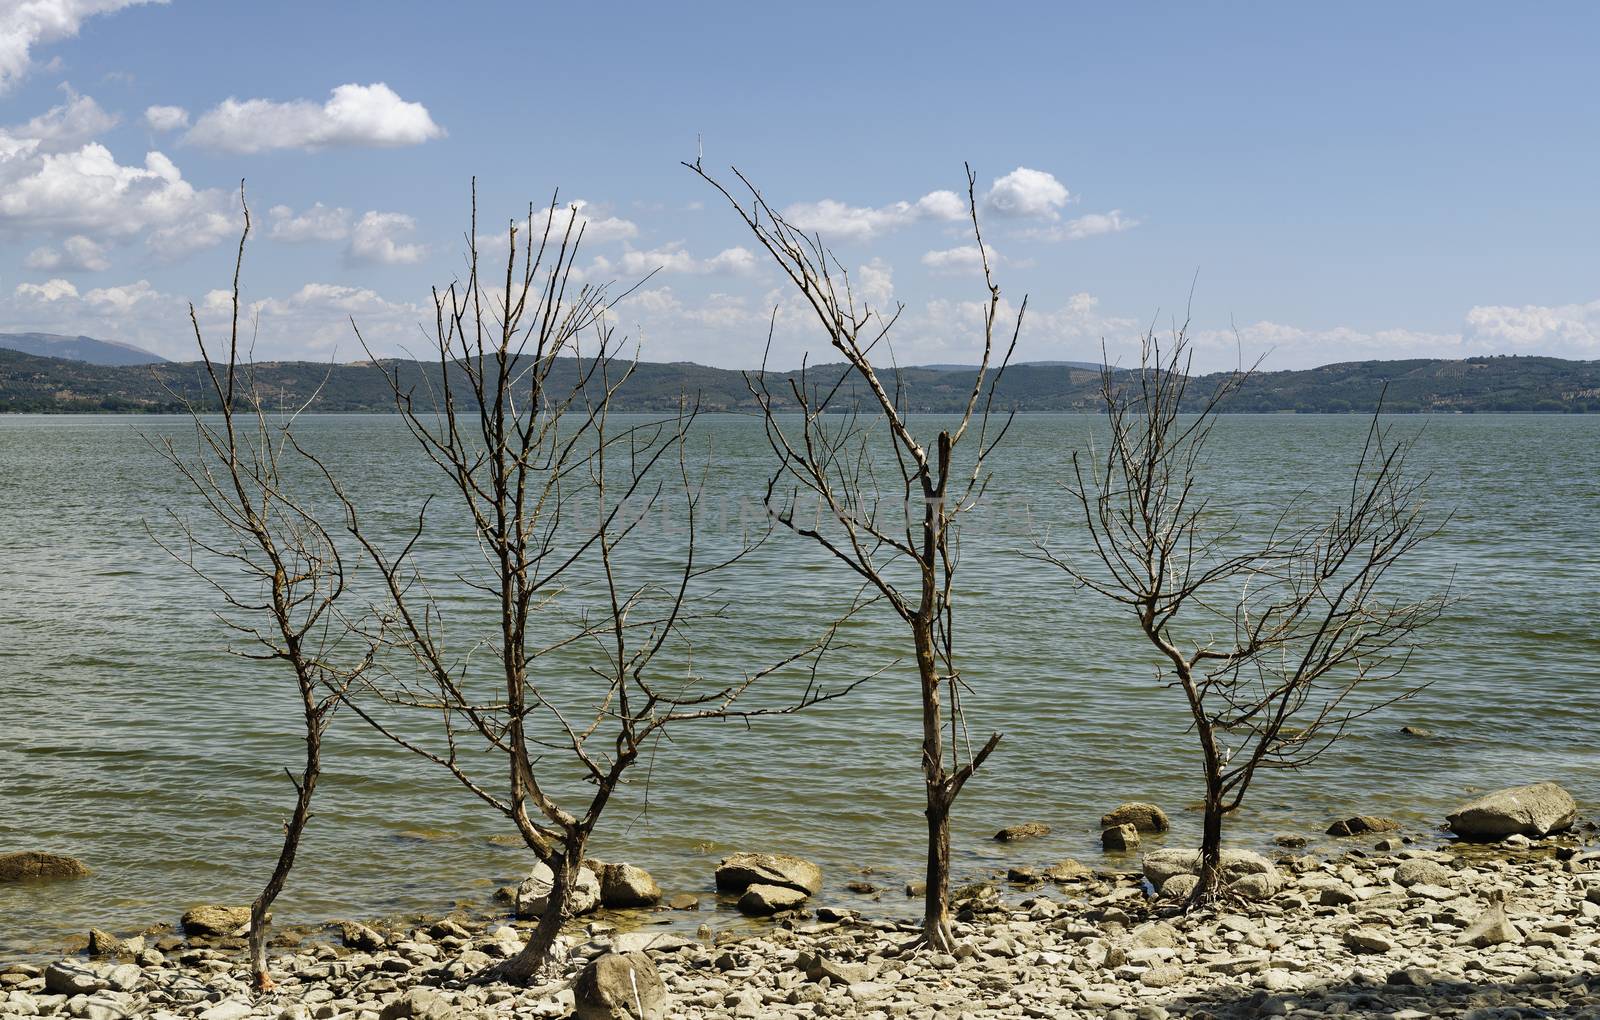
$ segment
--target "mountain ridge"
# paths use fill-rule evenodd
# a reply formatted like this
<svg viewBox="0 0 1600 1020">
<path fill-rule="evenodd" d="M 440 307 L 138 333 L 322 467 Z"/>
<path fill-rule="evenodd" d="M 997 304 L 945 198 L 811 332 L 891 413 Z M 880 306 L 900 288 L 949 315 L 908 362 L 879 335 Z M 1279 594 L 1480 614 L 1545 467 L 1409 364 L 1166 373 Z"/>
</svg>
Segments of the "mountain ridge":
<svg viewBox="0 0 1600 1020">
<path fill-rule="evenodd" d="M 73 360 L 101 366 L 127 366 L 166 363 L 167 359 L 131 344 L 118 341 L 106 341 L 81 335 L 75 336 L 38 332 L 0 333 L 0 349 L 15 351 L 36 356 Z"/>
<path fill-rule="evenodd" d="M 1531 356 L 1492 356 L 1457 360 L 1417 359 L 1337 363 L 1313 369 L 1260 372 L 1223 409 L 1233 413 L 1371 413 L 1382 397 L 1384 409 L 1399 413 L 1600 413 L 1600 361 L 1577 361 Z M 185 399 L 204 404 L 211 397 L 198 362 L 167 362 L 130 366 L 107 366 L 0 350 L 0 413 L 182 413 Z M 371 364 L 264 362 L 252 366 L 257 381 L 272 407 L 293 408 L 319 394 L 309 410 L 324 413 L 385 412 L 393 408 L 389 386 Z M 759 410 L 743 372 L 694 364 L 640 362 L 619 394 L 618 411 L 664 411 L 676 409 L 683 394 L 691 395 L 703 411 L 749 413 Z M 1091 412 L 1099 410 L 1100 371 L 1069 366 L 1020 364 L 1006 369 L 995 406 L 1026 412 Z M 932 413 L 959 411 L 965 402 L 970 370 L 905 367 L 898 372 L 907 409 Z M 421 396 L 440 383 L 439 365 L 396 359 L 381 363 Z M 790 407 L 789 386 L 799 373 L 769 373 L 769 385 L 781 406 Z M 812 385 L 834 378 L 842 365 L 811 367 Z M 1191 389 L 1197 401 L 1222 374 L 1199 375 Z M 842 406 L 868 396 L 856 386 L 846 384 Z M 570 374 L 570 363 L 557 371 Z"/>
</svg>

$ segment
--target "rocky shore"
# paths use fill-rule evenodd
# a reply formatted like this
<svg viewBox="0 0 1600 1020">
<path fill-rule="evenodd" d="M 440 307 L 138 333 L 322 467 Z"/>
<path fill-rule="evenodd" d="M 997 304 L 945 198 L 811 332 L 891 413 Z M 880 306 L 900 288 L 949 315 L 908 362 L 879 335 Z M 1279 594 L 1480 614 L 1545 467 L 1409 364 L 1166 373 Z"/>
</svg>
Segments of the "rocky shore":
<svg viewBox="0 0 1600 1020">
<path fill-rule="evenodd" d="M 755 927 L 680 933 L 667 926 L 668 911 L 601 914 L 573 922 L 563 975 L 537 987 L 474 984 L 473 975 L 516 950 L 524 936 L 517 921 L 461 915 L 393 927 L 345 923 L 314 932 L 292 932 L 271 961 L 276 991 L 252 997 L 241 942 L 226 930 L 236 917 L 211 916 L 218 937 L 155 935 L 122 940 L 96 932 L 98 957 L 0 966 L 0 1016 L 176 1020 L 366 1020 L 636 1016 L 697 1018 L 1100 1017 L 1146 1020 L 1183 1016 L 1366 1016 L 1402 1019 L 1600 1016 L 1600 860 L 1591 826 L 1539 839 L 1514 831 L 1487 845 L 1349 824 L 1357 833 L 1271 854 L 1229 853 L 1235 898 L 1216 909 L 1183 915 L 1177 907 L 1194 854 L 1162 849 L 1129 859 L 1129 870 L 1092 869 L 1070 862 L 1012 868 L 1007 877 L 961 889 L 955 903 L 961 945 L 953 955 L 914 949 L 915 926 L 807 902 Z"/>
</svg>

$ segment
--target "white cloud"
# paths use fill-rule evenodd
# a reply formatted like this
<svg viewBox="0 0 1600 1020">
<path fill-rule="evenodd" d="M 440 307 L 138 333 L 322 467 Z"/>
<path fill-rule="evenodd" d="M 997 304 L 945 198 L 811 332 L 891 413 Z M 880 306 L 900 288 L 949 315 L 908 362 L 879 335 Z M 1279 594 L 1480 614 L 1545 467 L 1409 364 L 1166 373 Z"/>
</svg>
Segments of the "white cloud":
<svg viewBox="0 0 1600 1020">
<path fill-rule="evenodd" d="M 94 142 L 66 152 L 45 152 L 40 140 L 0 131 L 0 227 L 80 234 L 91 237 L 121 239 L 144 233 L 151 251 L 172 258 L 216 243 L 234 231 L 232 195 L 216 189 L 195 189 L 166 155 L 154 151 L 147 153 L 143 167 L 121 165 L 104 145 Z"/>
<path fill-rule="evenodd" d="M 581 199 L 551 207 L 549 224 L 554 235 L 564 235 L 571 221 L 574 235 L 581 228 L 584 242 L 599 243 L 632 239 L 638 235 L 638 226 L 630 220 L 610 215 L 605 215 L 587 201 Z M 542 231 L 545 226 L 540 216 L 534 223 L 534 231 Z"/>
<path fill-rule="evenodd" d="M 273 206 L 268 212 L 272 222 L 270 234 L 272 239 L 291 243 L 318 242 L 336 242 L 348 239 L 351 231 L 351 210 L 341 207 L 328 207 L 319 202 L 298 214 L 286 205 Z"/>
<path fill-rule="evenodd" d="M 151 105 L 145 111 L 144 118 L 148 127 L 155 131 L 162 132 L 176 131 L 188 127 L 190 122 L 189 112 L 181 106 Z"/>
<path fill-rule="evenodd" d="M 77 299 L 80 295 L 75 285 L 66 279 L 54 278 L 42 284 L 24 283 L 15 287 L 14 296 L 24 302 L 48 304 Z"/>
<path fill-rule="evenodd" d="M 399 213 L 383 213 L 369 210 L 356 224 L 351 232 L 348 253 L 353 260 L 389 265 L 418 263 L 427 251 L 424 245 L 400 241 L 398 237 L 415 232 L 415 221 L 411 216 Z"/>
<path fill-rule="evenodd" d="M 629 250 L 624 252 L 618 261 L 598 256 L 582 275 L 589 278 L 618 274 L 630 277 L 640 277 L 653 272 L 699 275 L 720 275 L 749 276 L 754 274 L 760 263 L 753 251 L 743 247 L 728 248 L 709 258 L 701 259 L 686 251 L 681 242 L 673 242 L 652 250 Z"/>
<path fill-rule="evenodd" d="M 1057 219 L 1060 208 L 1068 203 L 1070 196 L 1068 190 L 1050 173 L 1023 167 L 1019 167 L 1008 174 L 995 180 L 986 195 L 985 202 L 988 209 L 1001 216 L 1023 218 Z"/>
<path fill-rule="evenodd" d="M 926 252 L 921 259 L 922 264 L 935 273 L 950 274 L 973 272 L 980 271 L 983 263 L 982 254 L 987 253 L 990 266 L 999 264 L 1002 260 L 1000 254 L 991 246 L 985 245 L 982 253 L 976 243 L 947 249 Z"/>
<path fill-rule="evenodd" d="M 861 241 L 866 240 L 880 233 L 923 221 L 953 221 L 965 218 L 968 212 L 966 202 L 952 191 L 940 190 L 926 194 L 914 202 L 899 201 L 879 208 L 851 206 L 833 199 L 791 205 L 783 211 L 783 216 L 792 226 L 809 233 L 818 233 L 827 241 L 838 239 Z"/>
<path fill-rule="evenodd" d="M 351 83 L 334 88 L 328 101 L 320 105 L 308 100 L 279 102 L 263 99 L 239 100 L 231 97 L 203 115 L 183 138 L 187 143 L 206 148 L 241 154 L 291 148 L 314 150 L 335 147 L 394 147 L 416 145 L 445 135 L 421 103 L 405 101 L 384 83 L 362 85 Z"/>
<path fill-rule="evenodd" d="M 27 268 L 40 271 L 101 271 L 109 268 L 110 264 L 106 257 L 107 246 L 81 235 L 73 235 L 66 238 L 59 249 L 51 247 L 39 247 L 29 254 L 24 263 Z"/>
<path fill-rule="evenodd" d="M 1600 358 L 1600 300 L 1584 303 L 1555 306 L 1476 306 L 1468 311 L 1465 322 L 1467 339 L 1476 347 L 1503 353 L 1509 345 L 1512 352 L 1528 353 L 1537 352 L 1582 359 Z"/>
<path fill-rule="evenodd" d="M 67 101 L 31 119 L 26 124 L 7 129 L 6 134 L 38 141 L 40 151 L 53 152 L 76 147 L 115 127 L 118 122 L 118 117 L 105 111 L 92 97 L 79 95 L 64 85 Z"/>
<path fill-rule="evenodd" d="M 1114 209 L 1106 213 L 1091 213 L 1048 228 L 1028 231 L 1026 236 L 1044 240 L 1059 241 L 1073 241 L 1095 236 L 1121 232 L 1137 227 L 1140 221 L 1123 215 L 1120 209 Z"/>
<path fill-rule="evenodd" d="M 83 21 L 95 15 L 110 13 L 152 0 L 8 0 L 0 5 L 0 94 L 7 92 L 30 70 L 34 47 L 73 37 L 77 34 Z"/>
<path fill-rule="evenodd" d="M 856 292 L 868 305 L 878 308 L 885 308 L 893 303 L 894 297 L 893 272 L 892 266 L 880 258 L 875 258 L 859 268 L 856 274 Z"/>
</svg>

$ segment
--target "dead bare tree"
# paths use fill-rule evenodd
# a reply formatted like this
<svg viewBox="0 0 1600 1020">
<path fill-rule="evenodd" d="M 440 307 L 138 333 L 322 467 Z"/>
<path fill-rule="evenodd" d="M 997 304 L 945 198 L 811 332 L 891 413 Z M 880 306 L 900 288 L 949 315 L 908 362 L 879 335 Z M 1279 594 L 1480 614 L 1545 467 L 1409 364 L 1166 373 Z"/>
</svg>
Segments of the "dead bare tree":
<svg viewBox="0 0 1600 1020">
<path fill-rule="evenodd" d="M 347 569 L 339 547 L 292 483 L 285 459 L 298 460 L 291 432 L 298 410 L 286 415 L 269 414 L 240 345 L 240 279 L 251 218 L 240 187 L 244 220 L 234 268 L 230 325 L 225 359 L 215 359 L 208 348 L 192 304 L 191 323 L 215 407 L 208 401 L 184 401 L 193 424 L 194 450 L 182 450 L 171 436 L 145 437 L 188 483 L 221 530 L 195 527 L 173 512 L 180 538 L 152 537 L 216 592 L 224 606 L 218 618 L 251 646 L 237 651 L 246 658 L 284 664 L 294 677 L 302 714 L 305 751 L 299 774 L 287 773 L 297 792 L 274 869 L 251 905 L 248 942 L 255 985 L 261 992 L 273 988 L 265 957 L 270 910 L 293 868 L 321 772 L 321 740 L 342 694 L 373 662 L 374 645 L 350 648 L 351 633 L 338 605 L 347 590 Z"/>
<path fill-rule="evenodd" d="M 815 543 L 857 576 L 870 599 L 885 601 L 909 630 L 919 678 L 923 729 L 921 749 L 928 834 L 925 911 L 921 943 L 946 951 L 955 945 L 949 918 L 949 815 L 960 791 L 1002 738 L 995 732 L 973 751 L 960 704 L 965 682 L 956 660 L 952 586 L 959 558 L 959 519 L 977 505 L 989 478 L 988 458 L 1005 434 L 1012 417 L 992 423 L 995 390 L 1015 348 L 1027 305 L 1025 298 L 1007 330 L 998 286 L 994 282 L 978 219 L 974 173 L 967 167 L 968 207 L 985 286 L 979 363 L 962 414 L 928 440 L 919 437 L 906 410 L 889 338 L 903 307 L 883 315 L 852 292 L 848 272 L 819 238 L 790 225 L 736 168 L 742 199 L 709 175 L 699 162 L 686 165 L 722 195 L 792 283 L 846 363 L 818 383 L 804 370 L 791 380 L 787 403 L 769 389 L 765 367 L 747 380 L 762 412 L 769 443 L 778 463 L 768 481 L 764 501 L 775 518 L 795 534 Z M 966 464 L 958 464 L 957 451 L 968 438 L 972 452 Z M 865 411 L 849 394 L 865 390 Z M 800 499 L 815 500 L 815 512 L 807 514 Z M 886 358 L 873 363 L 880 347 Z"/>
<path fill-rule="evenodd" d="M 1191 909 L 1222 896 L 1221 846 L 1223 818 L 1240 807 L 1259 769 L 1301 769 L 1324 755 L 1354 720 L 1417 692 L 1398 683 L 1422 627 L 1437 618 L 1447 601 L 1443 592 L 1412 602 L 1391 593 L 1391 570 L 1443 526 L 1427 512 L 1423 478 L 1412 474 L 1406 462 L 1416 440 L 1398 436 L 1375 414 L 1347 488 L 1340 482 L 1332 509 L 1317 507 L 1314 490 L 1287 499 L 1265 527 L 1253 528 L 1205 492 L 1208 443 L 1222 406 L 1249 379 L 1248 371 L 1231 372 L 1211 394 L 1190 394 L 1191 351 L 1185 328 L 1176 330 L 1165 352 L 1153 332 L 1144 335 L 1138 369 L 1103 368 L 1101 395 L 1109 433 L 1104 450 L 1073 456 L 1073 476 L 1066 486 L 1093 546 L 1080 562 L 1036 543 L 1043 557 L 1063 569 L 1076 583 L 1128 608 L 1159 655 L 1157 677 L 1185 696 L 1200 747 L 1206 791 L 1198 884 L 1186 903 Z"/>
<path fill-rule="evenodd" d="M 378 673 L 348 699 L 353 710 L 390 740 L 450 772 L 467 790 L 510 820 L 527 846 L 550 869 L 552 888 L 534 932 L 522 951 L 483 974 L 484 979 L 529 982 L 550 964 L 592 833 L 630 768 L 681 724 L 789 713 L 841 696 L 861 681 L 823 689 L 816 665 L 833 640 L 834 628 L 782 660 L 729 681 L 710 682 L 691 667 L 687 623 L 720 610 L 703 589 L 706 577 L 750 548 L 707 564 L 696 558 L 701 483 L 691 468 L 687 443 L 696 408 L 685 402 L 676 414 L 618 424 L 611 419 L 612 400 L 634 370 L 608 314 L 615 299 L 607 286 L 577 282 L 574 266 L 583 233 L 577 210 L 558 214 L 556 205 L 507 227 L 505 274 L 492 282 L 480 277 L 475 186 L 465 281 L 436 292 L 430 355 L 438 365 L 437 389 L 420 395 L 405 387 L 397 370 L 387 373 L 397 412 L 426 458 L 443 473 L 455 522 L 469 524 L 483 561 L 473 568 L 424 562 L 417 547 L 438 530 L 423 507 L 398 548 L 368 518 L 358 493 L 327 473 L 344 507 L 345 525 L 381 576 L 385 601 L 375 609 L 390 649 Z M 626 545 L 660 556 L 635 536 L 664 510 L 675 514 L 682 556 L 672 577 L 627 568 Z M 747 708 L 738 702 L 758 681 L 809 662 L 809 678 L 800 694 Z M 505 773 L 500 783 L 472 763 L 486 751 Z M 429 729 L 419 732 L 404 709 L 419 711 Z"/>
</svg>

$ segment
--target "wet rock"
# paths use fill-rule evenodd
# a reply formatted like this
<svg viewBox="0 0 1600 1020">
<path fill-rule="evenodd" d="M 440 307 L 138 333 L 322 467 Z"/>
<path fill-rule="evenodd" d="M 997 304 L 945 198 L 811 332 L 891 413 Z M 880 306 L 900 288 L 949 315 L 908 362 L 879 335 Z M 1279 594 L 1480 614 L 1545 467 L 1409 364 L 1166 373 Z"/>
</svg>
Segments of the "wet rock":
<svg viewBox="0 0 1600 1020">
<path fill-rule="evenodd" d="M 607 863 L 599 870 L 601 903 L 607 908 L 620 909 L 635 908 L 653 905 L 659 902 L 662 896 L 661 890 L 650 874 L 644 869 L 625 863 Z"/>
<path fill-rule="evenodd" d="M 1073 859 L 1065 859 L 1049 867 L 1045 872 L 1045 877 L 1054 882 L 1063 883 L 1079 881 L 1093 877 L 1093 870 Z"/>
<path fill-rule="evenodd" d="M 1359 815 L 1331 823 L 1325 832 L 1330 836 L 1345 837 L 1374 833 L 1393 831 L 1399 828 L 1398 822 L 1379 816 Z"/>
<path fill-rule="evenodd" d="M 121 949 L 122 941 L 114 935 L 100 929 L 91 929 L 89 934 L 87 952 L 93 956 L 99 956 L 116 955 Z"/>
<path fill-rule="evenodd" d="M 543 862 L 538 862 L 518 887 L 515 912 L 519 919 L 527 920 L 540 918 L 548 905 L 554 882 L 554 871 Z M 593 911 L 600 905 L 601 889 L 599 877 L 588 867 L 580 867 L 573 884 L 568 905 L 568 916 L 580 916 Z"/>
<path fill-rule="evenodd" d="M 694 894 L 680 893 L 672 896 L 667 900 L 667 904 L 671 909 L 679 911 L 696 911 L 700 909 L 700 898 Z"/>
<path fill-rule="evenodd" d="M 608 953 L 599 956 L 585 967 L 573 985 L 574 1017 L 578 1020 L 661 1020 L 665 1017 L 668 998 L 665 985 L 657 968 L 644 953 L 633 952 L 624 954 Z"/>
<path fill-rule="evenodd" d="M 788 887 L 814 896 L 821 890 L 822 876 L 820 868 L 812 862 L 788 855 L 756 853 L 738 853 L 724 859 L 716 870 L 716 885 L 720 892 L 740 892 L 755 884 Z"/>
<path fill-rule="evenodd" d="M 1121 824 L 1114 827 L 1106 828 L 1101 835 L 1102 845 L 1105 850 L 1112 851 L 1125 851 L 1137 848 L 1140 844 L 1139 830 L 1133 824 Z"/>
<path fill-rule="evenodd" d="M 994 839 L 1001 842 L 1010 842 L 1049 835 L 1052 830 L 1049 825 L 1039 822 L 1027 822 L 1021 824 L 1007 827 L 1000 830 L 995 834 Z"/>
<path fill-rule="evenodd" d="M 192 937 L 223 937 L 231 935 L 248 925 L 250 920 L 250 906 L 240 906 L 202 905 L 191 908 L 183 914 L 180 923 L 185 933 Z"/>
<path fill-rule="evenodd" d="M 906 883 L 904 890 L 907 898 L 923 898 L 926 894 L 926 882 L 918 880 Z"/>
<path fill-rule="evenodd" d="M 1411 725 L 1405 725 L 1400 728 L 1399 732 L 1404 735 L 1422 738 L 1430 738 L 1434 736 L 1432 732 L 1424 728 Z"/>
<path fill-rule="evenodd" d="M 1273 840 L 1276 845 L 1289 849 L 1304 848 L 1308 842 L 1307 838 L 1301 835 L 1289 833 L 1281 833 L 1274 835 Z"/>
<path fill-rule="evenodd" d="M 91 875 L 90 869 L 80 861 L 72 857 L 35 851 L 0 854 L 0 882 L 39 881 L 82 878 Z"/>
<path fill-rule="evenodd" d="M 1170 829 L 1170 821 L 1164 811 L 1157 805 L 1145 802 L 1125 802 L 1102 817 L 1101 822 L 1102 830 L 1126 824 L 1131 825 L 1140 832 L 1163 833 Z"/>
<path fill-rule="evenodd" d="M 369 952 L 376 952 L 384 946 L 385 940 L 381 934 L 369 927 L 356 922 L 346 921 L 339 923 L 342 940 L 345 946 Z"/>
<path fill-rule="evenodd" d="M 809 895 L 802 890 L 787 886 L 781 886 L 756 883 L 747 887 L 738 902 L 738 908 L 741 912 L 751 916 L 766 916 L 784 910 L 793 909 L 804 903 Z"/>
<path fill-rule="evenodd" d="M 1460 806 L 1446 818 L 1451 831 L 1464 839 L 1489 841 L 1503 839 L 1514 834 L 1532 837 L 1542 837 L 1570 828 L 1577 817 L 1577 805 L 1570 793 L 1554 781 L 1497 790 Z"/>
</svg>

